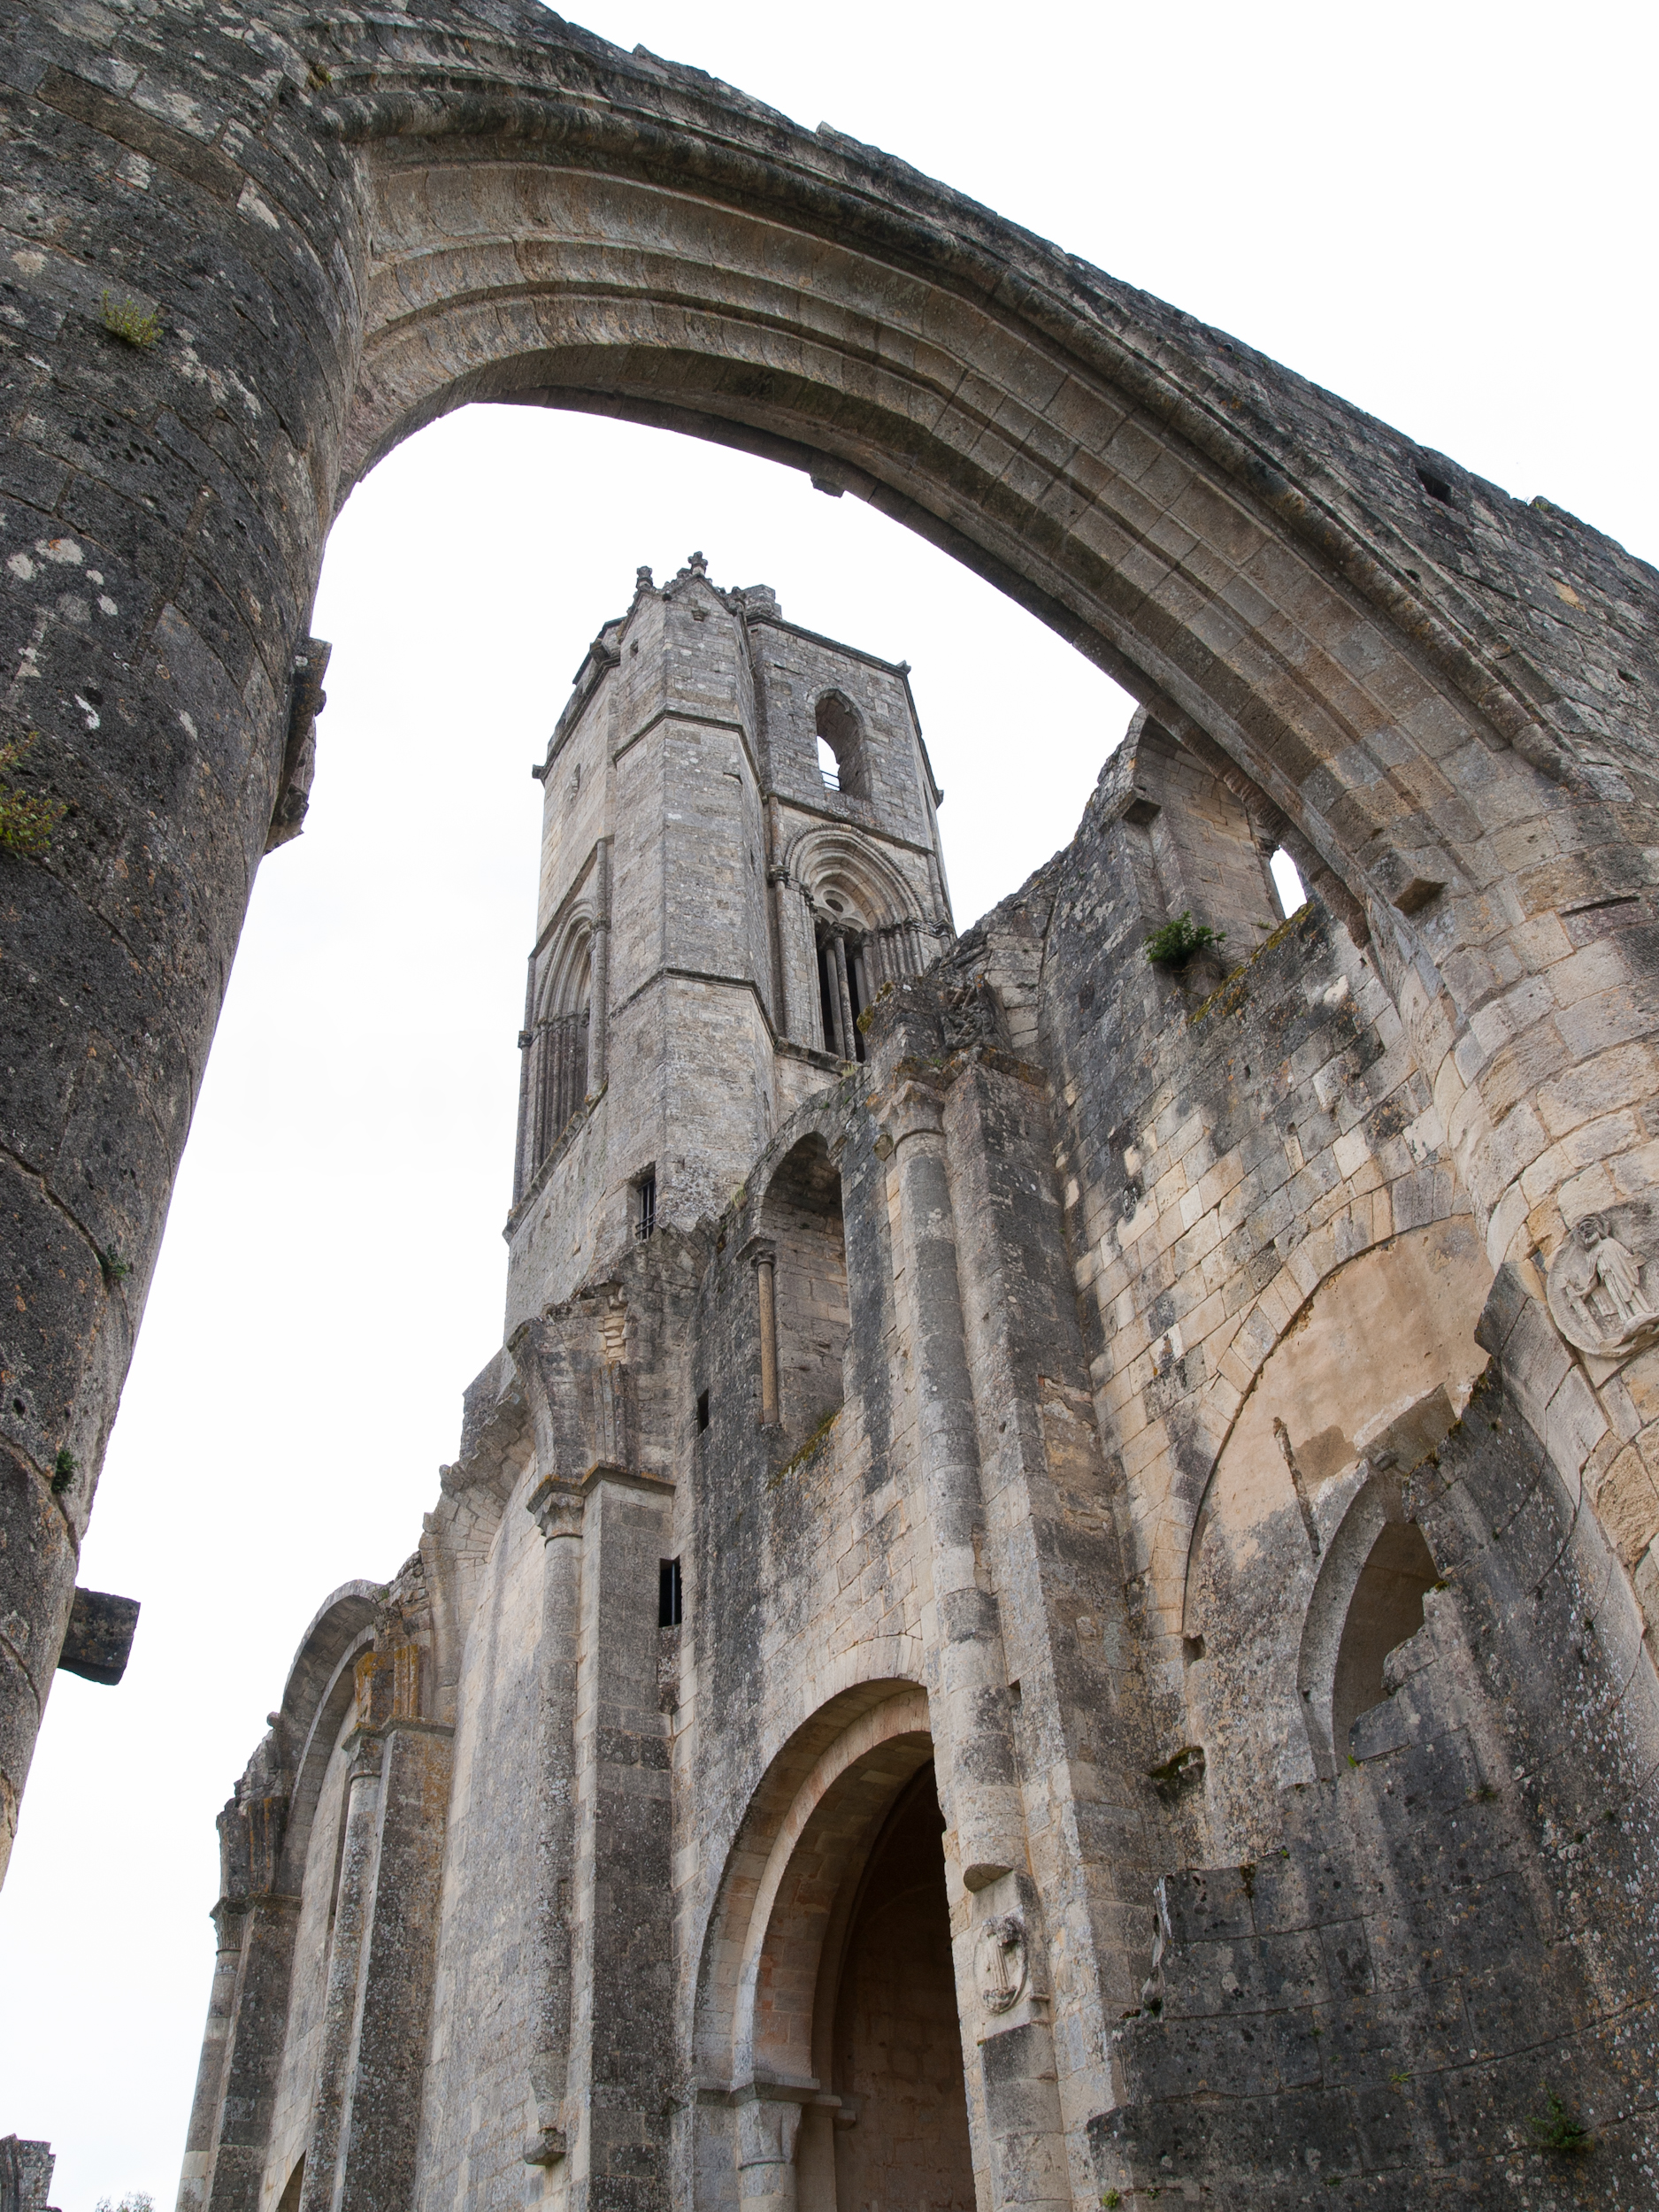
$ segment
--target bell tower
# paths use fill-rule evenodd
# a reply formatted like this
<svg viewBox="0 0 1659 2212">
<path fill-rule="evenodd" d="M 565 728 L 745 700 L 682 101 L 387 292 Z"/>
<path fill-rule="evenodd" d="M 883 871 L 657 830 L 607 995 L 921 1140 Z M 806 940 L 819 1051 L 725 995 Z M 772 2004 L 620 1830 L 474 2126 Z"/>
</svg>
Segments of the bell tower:
<svg viewBox="0 0 1659 2212">
<path fill-rule="evenodd" d="M 630 1240 L 720 1212 L 782 1120 L 864 1054 L 857 1017 L 887 983 L 920 972 L 955 935 L 937 826 L 940 800 L 908 684 L 908 664 L 889 663 L 785 621 L 771 588 L 717 588 L 698 553 L 664 586 L 641 567 L 628 611 L 603 625 L 587 651 L 536 774 L 545 795 L 536 927 L 528 968 L 508 1295 L 508 1331 L 605 1269 Z"/>
</svg>

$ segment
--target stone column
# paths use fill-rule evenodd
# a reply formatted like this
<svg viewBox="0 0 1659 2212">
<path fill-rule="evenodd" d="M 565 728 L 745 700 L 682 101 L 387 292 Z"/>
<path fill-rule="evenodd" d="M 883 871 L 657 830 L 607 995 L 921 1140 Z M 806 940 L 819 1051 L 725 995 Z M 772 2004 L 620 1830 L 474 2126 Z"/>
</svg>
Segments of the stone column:
<svg viewBox="0 0 1659 2212">
<path fill-rule="evenodd" d="M 608 1020 L 610 989 L 611 904 L 610 864 L 611 839 L 602 837 L 597 843 L 595 863 L 595 916 L 592 936 L 590 976 L 591 1008 L 587 1091 L 595 1095 L 606 1087 L 608 1063 Z"/>
<path fill-rule="evenodd" d="M 903 1267 L 900 1326 L 911 1355 L 932 1568 L 935 1677 L 940 1701 L 935 1733 L 941 1800 L 956 1833 L 962 1878 L 970 1892 L 981 1889 L 1026 1862 L 1024 1819 L 1012 1746 L 1005 1659 L 995 1598 L 978 1586 L 973 1533 L 984 1520 L 974 1405 L 964 1333 L 954 1219 L 946 1160 L 941 1097 L 933 1090 L 909 1081 L 877 1107 L 896 1159 Z"/>
<path fill-rule="evenodd" d="M 804 1027 L 798 1002 L 800 995 L 794 974 L 794 879 L 787 866 L 776 865 L 768 868 L 766 881 L 772 894 L 769 914 L 773 964 L 773 1019 L 778 1036 L 804 1041 Z M 771 834 L 776 839 L 776 800 L 767 801 Z"/>
<path fill-rule="evenodd" d="M 374 1866 L 341 2147 L 335 2212 L 403 2212 L 412 2201 L 424 2074 L 435 1969 L 443 1849 L 452 1767 L 451 1730 L 418 1718 L 415 1700 L 399 1680 L 394 1716 L 385 1725 Z M 413 1645 L 400 1647 L 397 1659 L 412 1668 L 420 1653 Z"/>
<path fill-rule="evenodd" d="M 214 2139 L 221 2104 L 244 1936 L 245 1901 L 222 1899 L 212 1911 L 218 1938 L 212 1985 L 177 2196 L 177 2212 L 205 2212 L 212 2172 Z"/>
<path fill-rule="evenodd" d="M 255 1773 L 263 1762 L 257 1753 L 237 1794 L 221 1815 L 222 1894 L 216 1914 L 221 1947 L 237 1947 L 227 2026 L 216 2039 L 211 2021 L 198 2080 L 198 2117 L 204 2095 L 212 2095 L 206 2158 L 190 2178 L 192 2201 L 216 2212 L 257 2212 L 284 2039 L 300 1900 L 277 1891 L 287 1798 L 262 1790 Z M 219 2044 L 223 2060 L 212 2091 L 208 2088 L 212 2062 L 207 2045 Z M 220 2001 L 223 1956 L 216 1967 L 214 2002 Z M 276 1778 L 266 1763 L 265 1779 Z"/>
<path fill-rule="evenodd" d="M 833 933 L 831 941 L 833 965 L 833 979 L 839 1021 L 839 1050 L 843 1060 L 856 1060 L 856 1041 L 849 983 L 845 936 L 839 929 Z"/>
<path fill-rule="evenodd" d="M 954 1831 L 968 1914 L 953 1917 L 959 2010 L 972 2047 L 968 2089 L 977 2162 L 988 2170 L 995 2207 L 1071 2205 L 1056 2060 L 1042 1903 L 1028 1875 L 1029 1846 L 1012 1734 L 1006 1653 L 996 1594 L 983 1580 L 974 1541 L 987 1519 L 962 1292 L 966 1267 L 959 1256 L 945 1123 L 946 1098 L 932 1087 L 907 1080 L 879 1109 L 897 1171 L 903 1271 L 900 1319 L 914 1367 L 919 1455 L 926 1483 L 934 1601 L 929 1659 L 937 1685 L 934 1735 L 941 1802 Z"/>
<path fill-rule="evenodd" d="M 340 2191 L 343 2123 L 349 2109 L 365 1938 L 371 1909 L 384 1748 L 379 1734 L 359 1732 L 348 1755 L 348 1804 L 325 1993 L 316 2084 L 298 2212 L 334 2212 Z M 357 1663 L 359 1709 L 369 1701 L 365 1671 L 374 1669 L 377 1655 L 370 1651 Z"/>
<path fill-rule="evenodd" d="M 743 2093 L 735 2115 L 740 2212 L 796 2212 L 798 2190 L 795 2154 L 801 2126 L 804 2098 L 757 2084 Z"/>
<path fill-rule="evenodd" d="M 513 1201 L 517 1205 L 536 1164 L 530 1156 L 534 1146 L 535 1111 L 534 1086 L 536 1069 L 534 1017 L 535 955 L 529 956 L 524 1022 L 517 1040 L 521 1058 Z"/>
<path fill-rule="evenodd" d="M 581 1490 L 547 1476 L 535 1486 L 526 1504 L 544 1539 L 544 1574 L 541 1617 L 541 1825 L 537 1870 L 535 1986 L 528 2070 L 534 2111 L 522 2155 L 528 2165 L 551 2166 L 566 2156 L 571 2130 L 566 2115 L 572 2000 L 572 1913 L 575 1849 L 575 1724 L 581 1590 L 584 1501 Z"/>
<path fill-rule="evenodd" d="M 761 1426 L 773 1426 L 780 1419 L 780 1402 L 775 1287 L 775 1256 L 770 1249 L 757 1253 L 754 1259 L 758 1310 L 761 1370 Z"/>
<path fill-rule="evenodd" d="M 589 2212 L 670 2212 L 673 2100 L 677 2092 L 671 1786 L 667 1719 L 662 1709 L 657 1665 L 659 1563 L 672 1546 L 672 1485 L 603 1463 L 591 1467 L 580 1487 L 587 1502 L 581 1560 L 580 1650 L 574 1732 L 576 1804 L 572 1961 L 572 1998 L 565 2112 L 570 2195 Z"/>
</svg>

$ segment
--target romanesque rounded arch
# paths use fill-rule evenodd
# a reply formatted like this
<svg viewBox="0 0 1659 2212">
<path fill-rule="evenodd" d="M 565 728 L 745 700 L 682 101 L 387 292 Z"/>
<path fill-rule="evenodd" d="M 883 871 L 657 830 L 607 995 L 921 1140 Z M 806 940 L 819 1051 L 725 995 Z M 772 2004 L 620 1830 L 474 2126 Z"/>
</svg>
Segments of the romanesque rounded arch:
<svg viewBox="0 0 1659 2212">
<path fill-rule="evenodd" d="M 1502 618 L 1514 600 L 1469 588 L 1421 547 L 1439 528 L 1496 532 L 1550 590 L 1535 518 L 1445 464 L 1430 495 L 1415 446 L 1221 338 L 833 133 L 809 136 L 729 93 L 524 19 L 463 98 L 434 65 L 426 37 L 384 33 L 342 72 L 337 107 L 374 209 L 362 354 L 342 450 L 341 491 L 411 430 L 457 405 L 485 399 L 604 411 L 745 447 L 865 497 L 990 578 L 1126 684 L 1179 739 L 1220 749 L 1305 873 L 1370 935 L 1448 1113 L 1453 1156 L 1496 1260 L 1539 1233 L 1536 1202 L 1519 1180 L 1542 1143 L 1492 1141 L 1520 1102 L 1509 1085 L 1486 1094 L 1479 1056 L 1449 1056 L 1476 1005 L 1470 963 L 1488 964 L 1488 894 L 1524 820 L 1555 851 L 1550 820 L 1584 779 L 1551 681 L 1535 680 Z M 1521 980 L 1568 956 L 1563 943 L 1520 934 L 1504 957 Z M 1516 1006 L 1561 1065 L 1550 1002 L 1537 994 Z M 571 96 L 574 81 L 605 89 L 602 109 Z M 1652 984 L 1632 969 L 1620 977 L 1647 1005 Z"/>
<path fill-rule="evenodd" d="M 342 1655 L 359 1642 L 365 1630 L 372 1628 L 383 1593 L 381 1586 L 360 1578 L 342 1585 L 324 1601 L 302 1636 L 287 1678 L 280 1709 L 284 1727 L 301 1742 L 309 1732 L 319 1698 L 334 1674 Z"/>
<path fill-rule="evenodd" d="M 873 842 L 852 830 L 837 825 L 816 826 L 801 832 L 787 850 L 786 864 L 818 909 L 828 910 L 829 899 L 838 896 L 851 904 L 853 920 L 864 928 L 877 931 L 910 924 L 921 928 L 931 926 L 911 887 Z"/>
<path fill-rule="evenodd" d="M 864 717 L 843 690 L 833 685 L 819 689 L 813 702 L 814 729 L 820 746 L 827 746 L 835 760 L 839 790 L 851 796 L 867 796 L 864 747 L 865 740 Z"/>
<path fill-rule="evenodd" d="M 355 1666 L 363 1651 L 372 1646 L 382 1591 L 380 1586 L 361 1579 L 341 1586 L 323 1604 L 306 1630 L 291 1666 L 280 1708 L 281 1729 L 294 1776 L 281 1847 L 279 1889 L 296 1895 L 303 1876 L 312 1824 L 326 1770 L 355 1692 Z"/>
<path fill-rule="evenodd" d="M 810 1715 L 777 1751 L 752 1796 L 729 1848 L 704 1932 L 696 1989 L 693 2047 L 699 2082 L 705 2086 L 730 2087 L 751 2078 L 756 2065 L 756 2001 L 774 1903 L 797 1845 L 826 1800 L 849 1794 L 846 1778 L 862 1770 L 876 1796 L 891 1783 L 867 1774 L 870 1761 L 886 1747 L 894 1747 L 895 1770 L 914 1771 L 932 1755 L 926 1693 L 913 1680 L 874 1679 L 840 1690 Z"/>
<path fill-rule="evenodd" d="M 1172 1494 L 1172 1544 L 1179 1556 L 1179 1589 L 1171 1592 L 1184 1631 L 1189 1624 L 1193 1569 L 1224 1461 L 1246 1425 L 1278 1417 L 1263 1385 L 1274 1362 L 1288 1348 L 1300 1354 L 1317 1340 L 1310 1333 L 1317 1304 L 1337 1286 L 1350 1292 L 1367 1279 L 1388 1287 L 1390 1278 L 1413 1282 L 1422 1256 L 1431 1245 L 1452 1254 L 1440 1266 L 1456 1266 L 1480 1294 L 1469 1296 L 1463 1312 L 1471 1343 L 1490 1274 L 1467 1218 L 1450 1210 L 1396 1235 L 1355 1235 L 1352 1216 L 1340 1217 L 1296 1248 L 1302 1263 L 1293 1279 L 1300 1293 L 1285 1320 L 1256 1361 L 1248 1388 L 1211 1452 L 1194 1463 Z M 1360 1344 L 1334 1376 L 1333 1394 L 1346 1401 L 1346 1430 L 1328 1446 L 1340 1455 L 1329 1464 L 1303 1452 L 1296 1468 L 1303 1484 L 1318 1485 L 1374 1444 L 1370 1424 L 1386 1411 L 1389 1417 L 1378 1436 L 1405 1419 L 1419 1399 L 1430 1402 L 1447 1379 L 1437 1371 L 1420 1392 L 1409 1384 L 1403 1402 L 1389 1408 L 1377 1394 L 1384 1374 L 1398 1384 L 1404 1371 L 1397 1340 L 1379 1334 L 1370 1348 Z M 1256 1311 L 1274 1311 L 1271 1283 L 1263 1290 Z M 1468 1354 L 1471 1375 L 1485 1366 L 1486 1354 Z M 1297 1455 L 1297 1439 L 1289 1436 L 1288 1453 Z"/>
</svg>

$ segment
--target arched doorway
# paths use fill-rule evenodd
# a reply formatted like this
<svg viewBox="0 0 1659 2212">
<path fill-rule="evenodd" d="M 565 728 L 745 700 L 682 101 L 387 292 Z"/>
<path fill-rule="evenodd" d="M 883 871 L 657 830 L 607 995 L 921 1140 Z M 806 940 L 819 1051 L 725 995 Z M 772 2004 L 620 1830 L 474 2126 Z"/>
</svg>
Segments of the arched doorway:
<svg viewBox="0 0 1659 2212">
<path fill-rule="evenodd" d="M 834 2131 L 836 2207 L 848 2212 L 973 2212 L 973 2178 L 941 1838 L 944 1825 L 931 1760 L 898 1796 L 864 1868 L 839 1968 L 833 2012 L 832 2093 L 841 2100 Z"/>
<path fill-rule="evenodd" d="M 903 1684 L 880 1684 L 841 1694 L 803 1725 L 774 1760 L 733 1847 L 704 1944 L 697 2036 L 699 2077 L 706 2092 L 719 2084 L 722 2102 L 699 2108 L 711 2136 L 698 2161 L 700 2201 L 735 2203 L 754 2212 L 972 2212 L 976 2189 L 944 1842 L 925 1693 Z"/>
</svg>

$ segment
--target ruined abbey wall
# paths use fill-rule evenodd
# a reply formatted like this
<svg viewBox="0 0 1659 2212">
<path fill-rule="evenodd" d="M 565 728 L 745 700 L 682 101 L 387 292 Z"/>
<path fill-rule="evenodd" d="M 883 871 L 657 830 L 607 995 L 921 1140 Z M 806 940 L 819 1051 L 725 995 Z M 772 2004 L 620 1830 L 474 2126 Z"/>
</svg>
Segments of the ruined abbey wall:
<svg viewBox="0 0 1659 2212">
<path fill-rule="evenodd" d="M 226 1816 L 217 1957 L 181 2201 L 222 2212 L 530 2202 L 823 2211 L 938 2179 L 942 2208 L 1135 2200 L 1651 2201 L 1651 2006 L 1659 1226 L 1655 1221 L 1655 579 L 1578 518 L 1513 499 L 1282 369 L 874 152 L 511 0 L 349 15 L 169 1 L 28 10 L 0 47 L 4 108 L 4 638 L 19 787 L 53 814 L 42 850 L 0 852 L 7 1254 L 0 1494 L 0 1846 L 7 1842 L 73 1603 L 76 1555 L 254 869 L 303 821 L 326 650 L 306 620 L 328 522 L 373 459 L 445 409 L 480 400 L 615 412 L 761 452 L 925 533 L 1122 678 L 1144 710 L 1067 851 L 923 974 L 871 951 L 905 917 L 829 895 L 909 883 L 926 924 L 948 923 L 927 778 L 841 795 L 825 873 L 791 857 L 812 756 L 774 741 L 824 644 L 688 570 L 600 635 L 547 767 L 549 826 L 526 1019 L 526 1102 L 508 1337 L 469 1392 L 461 1449 L 400 1576 L 327 1598 Z M 902 674 L 841 648 L 848 710 L 902 727 Z M 1143 941 L 1185 912 L 1224 939 L 1166 969 Z M 1281 921 L 1264 862 L 1282 844 L 1315 895 Z M 718 958 L 667 956 L 708 917 Z M 919 867 L 872 868 L 894 834 Z"/>
<path fill-rule="evenodd" d="M 718 1213 L 617 1238 L 603 1270 L 521 1324 L 470 1394 L 466 1433 L 417 1556 L 341 1644 L 345 1731 L 319 1676 L 250 1770 L 320 1763 L 287 2001 L 234 2020 L 276 2086 L 252 2207 L 320 2203 L 356 2186 L 422 2205 L 647 2201 L 829 2209 L 854 2192 L 914 2187 L 943 2207 L 1235 2191 L 1287 2206 L 1339 2186 L 1379 2200 L 1647 2200 L 1655 1842 L 1646 1800 L 1659 1719 L 1632 1584 L 1582 1495 L 1619 1448 L 1586 1421 L 1584 1386 L 1539 1342 L 1514 1271 L 1494 1272 L 1376 956 L 1319 902 L 1277 913 L 1263 825 L 1192 747 L 1143 715 L 1104 770 L 1075 841 L 924 976 L 895 981 L 869 1010 L 862 1064 L 821 1055 L 818 1094 L 780 1122 Z M 381 1913 L 393 1831 L 426 1841 L 425 1880 L 379 1970 L 432 1994 L 425 2043 L 406 2045 L 396 2162 L 357 2116 L 380 2075 L 365 1949 L 324 2005 L 345 2021 L 331 2070 L 317 2008 L 341 1946 L 319 1900 L 351 1878 L 345 1781 L 370 1742 L 389 1763 L 406 1729 L 453 1749 L 453 1783 L 398 1809 L 384 1776 L 360 1872 L 363 1946 Z M 1145 940 L 1179 910 L 1213 917 L 1226 942 L 1160 967 Z M 224 2202 L 224 2115 L 209 2116 L 181 2203 Z M 1596 2161 L 1539 2142 L 1553 2098 L 1596 2139 Z M 890 1836 L 909 1837 L 905 1904 L 879 1920 Z"/>
</svg>

